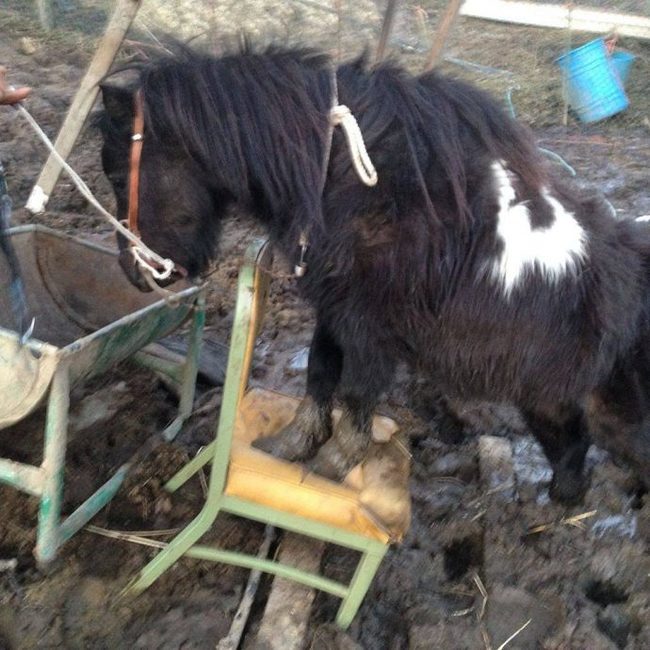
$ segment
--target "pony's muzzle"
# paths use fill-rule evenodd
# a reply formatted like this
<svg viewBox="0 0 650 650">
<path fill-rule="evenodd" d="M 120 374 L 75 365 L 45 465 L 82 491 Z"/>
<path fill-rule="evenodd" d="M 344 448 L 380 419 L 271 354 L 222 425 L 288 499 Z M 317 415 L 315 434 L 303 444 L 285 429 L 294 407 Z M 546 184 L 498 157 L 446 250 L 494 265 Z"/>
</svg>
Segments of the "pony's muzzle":
<svg viewBox="0 0 650 650">
<path fill-rule="evenodd" d="M 131 253 L 129 247 L 127 246 L 120 250 L 118 261 L 128 280 L 138 289 L 143 292 L 150 292 L 152 289 L 140 270 L 135 259 Z"/>
</svg>

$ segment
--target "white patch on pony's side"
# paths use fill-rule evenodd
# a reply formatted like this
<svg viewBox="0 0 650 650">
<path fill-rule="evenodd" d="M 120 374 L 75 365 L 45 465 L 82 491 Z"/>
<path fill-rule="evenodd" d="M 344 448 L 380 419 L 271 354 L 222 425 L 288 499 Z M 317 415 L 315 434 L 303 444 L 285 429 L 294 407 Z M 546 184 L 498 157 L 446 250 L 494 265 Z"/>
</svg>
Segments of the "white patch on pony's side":
<svg viewBox="0 0 650 650">
<path fill-rule="evenodd" d="M 649 222 L 650 220 L 650 215 L 643 215 L 636 218 L 635 217 L 635 221 L 642 222 Z"/>
<path fill-rule="evenodd" d="M 499 210 L 497 218 L 497 235 L 504 247 L 499 257 L 492 265 L 492 276 L 499 281 L 507 296 L 521 282 L 530 270 L 537 269 L 553 284 L 569 273 L 577 273 L 579 263 L 586 255 L 586 234 L 572 213 L 568 212 L 561 203 L 550 194 L 547 188 L 541 188 L 540 195 L 551 207 L 555 218 L 552 224 L 545 228 L 532 229 L 529 209 L 525 202 L 516 203 L 516 192 L 512 182 L 513 174 L 507 170 L 502 162 L 495 161 L 492 165 L 498 194 Z"/>
</svg>

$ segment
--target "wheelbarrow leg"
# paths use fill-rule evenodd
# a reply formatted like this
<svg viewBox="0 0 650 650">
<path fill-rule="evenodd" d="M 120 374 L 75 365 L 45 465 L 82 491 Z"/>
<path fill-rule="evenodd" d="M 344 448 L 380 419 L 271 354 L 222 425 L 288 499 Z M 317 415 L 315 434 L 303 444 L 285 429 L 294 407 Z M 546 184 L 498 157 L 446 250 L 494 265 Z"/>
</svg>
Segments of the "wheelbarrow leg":
<svg viewBox="0 0 650 650">
<path fill-rule="evenodd" d="M 39 509 L 37 539 L 35 554 L 38 564 L 44 566 L 54 560 L 60 545 L 60 537 L 59 533 L 63 492 L 65 456 L 70 395 L 69 373 L 67 365 L 61 364 L 54 374 L 48 401 L 45 430 L 44 452 L 42 467 L 44 484 Z"/>
<path fill-rule="evenodd" d="M 189 335 L 188 350 L 185 363 L 183 368 L 181 396 L 179 407 L 179 414 L 184 420 L 191 415 L 195 393 L 200 351 L 205 320 L 205 297 L 202 292 L 198 297 L 195 304 L 192 325 Z"/>
<path fill-rule="evenodd" d="M 181 391 L 177 418 L 163 431 L 164 440 L 170 441 L 177 435 L 186 419 L 191 415 L 195 396 L 200 350 L 205 322 L 205 295 L 202 291 L 195 301 L 192 325 L 189 334 L 188 349 L 185 362 L 182 368 L 181 381 Z"/>
</svg>

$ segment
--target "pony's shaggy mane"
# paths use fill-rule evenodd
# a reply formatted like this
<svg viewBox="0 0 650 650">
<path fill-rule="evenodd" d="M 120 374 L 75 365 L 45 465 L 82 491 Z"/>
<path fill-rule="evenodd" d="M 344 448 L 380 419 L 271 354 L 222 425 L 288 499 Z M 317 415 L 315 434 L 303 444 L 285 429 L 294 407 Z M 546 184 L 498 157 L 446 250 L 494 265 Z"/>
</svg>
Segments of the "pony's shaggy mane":
<svg viewBox="0 0 650 650">
<path fill-rule="evenodd" d="M 327 55 L 310 48 L 256 47 L 247 42 L 219 59 L 175 43 L 172 54 L 127 66 L 138 70 L 145 99 L 145 123 L 151 135 L 163 145 L 181 147 L 211 175 L 224 177 L 240 201 L 253 201 L 263 196 L 269 211 L 275 215 L 299 203 L 304 211 L 304 220 L 320 222 L 322 216 L 319 189 L 322 179 L 322 164 L 328 129 L 328 112 L 332 105 L 331 76 L 336 67 Z M 417 180 L 424 207 L 439 226 L 441 216 L 436 214 L 434 196 L 448 192 L 461 226 L 472 221 L 471 190 L 472 172 L 466 165 L 468 150 L 504 160 L 530 190 L 535 192 L 544 181 L 544 169 L 532 137 L 526 129 L 509 117 L 489 95 L 463 82 L 432 73 L 415 77 L 391 60 L 371 67 L 366 54 L 337 68 L 339 102 L 348 104 L 357 118 L 368 150 L 381 149 L 383 138 L 397 127 L 407 142 L 410 169 L 406 172 Z M 349 159 L 340 163 L 349 170 Z"/>
</svg>

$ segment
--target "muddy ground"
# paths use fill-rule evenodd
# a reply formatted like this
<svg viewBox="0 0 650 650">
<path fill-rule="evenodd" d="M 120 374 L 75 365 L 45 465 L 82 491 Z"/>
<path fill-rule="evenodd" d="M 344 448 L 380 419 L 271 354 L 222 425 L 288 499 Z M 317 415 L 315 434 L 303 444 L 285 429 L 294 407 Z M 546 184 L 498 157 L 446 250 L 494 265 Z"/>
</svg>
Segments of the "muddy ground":
<svg viewBox="0 0 650 650">
<path fill-rule="evenodd" d="M 390 551 L 348 635 L 338 634 L 328 625 L 338 605 L 335 599 L 318 595 L 305 645 L 316 648 L 497 648 L 530 619 L 530 623 L 506 646 L 510 648 L 642 649 L 650 647 L 650 501 L 627 470 L 594 446 L 589 454 L 593 483 L 582 505 L 568 510 L 547 501 L 548 467 L 514 412 L 494 405 L 457 405 L 465 423 L 465 443 L 446 445 L 450 423 L 432 418 L 425 390 L 405 372 L 381 408 L 398 416 L 411 436 L 413 456 L 413 524 L 404 543 Z M 0 559 L 18 558 L 17 570 L 0 573 L 0 648 L 211 648 L 227 632 L 248 574 L 244 570 L 183 560 L 134 602 L 116 598 L 123 586 L 154 554 L 150 549 L 83 531 L 65 546 L 56 565 L 47 576 L 36 570 L 32 556 L 36 510 L 34 499 L 0 486 Z M 559 154 L 575 169 L 581 182 L 598 185 L 622 217 L 650 213 L 649 173 L 650 148 L 647 44 L 628 40 L 623 45 L 638 56 L 630 82 L 631 109 L 616 118 L 587 127 L 569 117 L 565 127 L 557 74 L 551 62 L 566 46 L 566 34 L 463 20 L 450 41 L 449 56 L 507 71 L 496 73 L 447 62 L 444 70 L 469 77 L 504 98 L 511 87 L 515 111 L 535 129 L 540 145 Z M 144 440 L 172 418 L 175 402 L 153 376 L 127 363 L 74 392 L 65 494 L 66 509 L 81 501 Z M 219 37 L 237 23 L 258 38 L 313 41 L 345 56 L 375 42 L 381 13 L 374 2 L 341 3 L 343 20 L 306 2 L 175 2 L 147 2 L 129 40 L 152 43 L 150 31 L 164 30 L 188 37 L 199 33 L 204 45 L 218 47 Z M 36 28 L 29 3 L 4 0 L 0 12 L 0 62 L 12 66 L 12 80 L 36 88 L 27 105 L 51 136 L 55 134 L 88 61 L 110 2 L 59 2 L 57 31 L 47 36 Z M 184 525 L 198 509 L 202 493 L 198 480 L 170 499 L 160 485 L 211 437 L 211 414 L 204 412 L 192 418 L 174 443 L 162 445 L 150 459 L 140 465 L 114 501 L 92 523 L 107 530 L 162 531 Z M 37 222 L 99 240 L 111 234 L 65 178 L 60 181 L 46 214 L 34 218 L 21 208 L 47 155 L 19 116 L 6 109 L 0 113 L 0 157 L 7 167 L 17 223 Z M 254 364 L 254 383 L 299 395 L 304 385 L 304 361 L 311 330 L 311 311 L 297 298 L 292 279 L 278 279 L 273 282 L 270 310 Z M 223 238 L 222 255 L 211 281 L 208 324 L 211 339 L 227 342 L 239 259 L 256 228 L 242 215 L 234 215 Z M 391 51 L 416 70 L 443 2 L 427 2 L 424 24 L 409 2 L 399 16 Z M 487 433 L 508 439 L 513 449 L 517 491 L 489 491 L 479 476 L 478 439 Z M 44 414 L 40 413 L 0 434 L 0 455 L 37 463 Z M 112 199 L 99 165 L 99 135 L 88 127 L 70 160 L 107 206 Z M 222 517 L 210 538 L 227 548 L 255 551 L 263 533 L 258 526 Z M 351 557 L 332 547 L 325 555 L 325 573 L 343 579 L 351 569 Z M 254 633 L 269 583 L 264 584 L 244 646 L 254 647 Z M 198 406 L 218 400 L 218 392 L 201 385 Z M 642 12 L 645 3 L 629 1 L 625 8 Z M 584 42 L 589 36 L 572 34 L 572 42 Z M 132 42 L 120 56 L 128 56 L 135 46 Z"/>
</svg>

